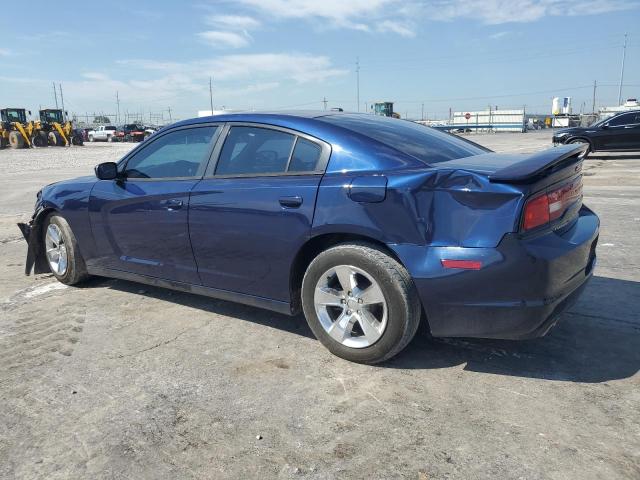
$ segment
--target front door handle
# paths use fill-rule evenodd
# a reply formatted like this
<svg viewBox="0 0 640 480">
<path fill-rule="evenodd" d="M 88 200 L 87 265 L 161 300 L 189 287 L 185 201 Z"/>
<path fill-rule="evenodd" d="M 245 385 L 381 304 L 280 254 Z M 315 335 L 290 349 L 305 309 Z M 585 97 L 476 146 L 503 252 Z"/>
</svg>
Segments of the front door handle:
<svg viewBox="0 0 640 480">
<path fill-rule="evenodd" d="M 162 206 L 168 210 L 177 210 L 181 209 L 183 205 L 183 201 L 178 199 L 170 199 L 162 202 L 161 203 Z"/>
<path fill-rule="evenodd" d="M 286 208 L 297 208 L 301 206 L 303 202 L 303 198 L 299 196 L 284 196 L 279 198 L 279 201 L 280 205 Z"/>
</svg>

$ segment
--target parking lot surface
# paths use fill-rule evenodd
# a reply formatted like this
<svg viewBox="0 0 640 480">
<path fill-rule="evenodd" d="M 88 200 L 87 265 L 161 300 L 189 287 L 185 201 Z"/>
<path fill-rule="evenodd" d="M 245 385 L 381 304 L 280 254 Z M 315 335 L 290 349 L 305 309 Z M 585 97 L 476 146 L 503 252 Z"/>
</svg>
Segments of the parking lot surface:
<svg viewBox="0 0 640 480">
<path fill-rule="evenodd" d="M 132 145 L 104 143 L 82 147 L 0 151 L 0 478 L 34 479 L 228 479 L 251 478 L 375 479 L 382 478 L 440 479 L 639 479 L 640 471 L 640 154 L 593 154 L 585 163 L 585 203 L 602 218 L 596 273 L 581 299 L 546 338 L 520 342 L 468 339 L 431 339 L 421 334 L 396 359 L 379 366 L 356 365 L 334 357 L 315 340 L 302 317 L 292 318 L 253 308 L 117 280 L 95 279 L 79 289 L 58 284 L 51 275 L 23 276 L 26 246 L 15 224 L 31 215 L 36 193 L 43 184 L 90 173 L 96 163 L 119 159 Z M 529 152 L 550 146 L 550 130 L 521 134 L 469 135 L 472 139 L 499 152 Z"/>
</svg>

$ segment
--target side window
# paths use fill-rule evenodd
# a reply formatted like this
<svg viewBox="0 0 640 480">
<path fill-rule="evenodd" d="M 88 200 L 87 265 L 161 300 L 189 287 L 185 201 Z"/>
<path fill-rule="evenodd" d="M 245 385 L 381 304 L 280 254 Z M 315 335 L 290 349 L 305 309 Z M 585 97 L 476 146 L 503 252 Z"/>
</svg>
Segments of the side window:
<svg viewBox="0 0 640 480">
<path fill-rule="evenodd" d="M 322 152 L 321 147 L 317 144 L 303 138 L 299 137 L 296 143 L 288 169 L 289 172 L 310 172 L 315 171 Z"/>
<path fill-rule="evenodd" d="M 635 114 L 624 114 L 626 115 L 621 115 L 611 120 L 609 123 L 610 126 L 614 126 L 629 125 L 635 123 Z"/>
<path fill-rule="evenodd" d="M 219 158 L 215 173 L 217 175 L 226 175 L 275 174 L 285 172 L 295 139 L 294 135 L 280 131 L 266 128 L 237 126 L 230 129 Z"/>
<path fill-rule="evenodd" d="M 208 158 L 207 154 L 212 140 L 218 127 L 197 127 L 178 130 L 159 137 L 129 159 L 125 168 L 125 176 L 129 178 L 159 178 L 192 177 L 200 174 Z"/>
</svg>

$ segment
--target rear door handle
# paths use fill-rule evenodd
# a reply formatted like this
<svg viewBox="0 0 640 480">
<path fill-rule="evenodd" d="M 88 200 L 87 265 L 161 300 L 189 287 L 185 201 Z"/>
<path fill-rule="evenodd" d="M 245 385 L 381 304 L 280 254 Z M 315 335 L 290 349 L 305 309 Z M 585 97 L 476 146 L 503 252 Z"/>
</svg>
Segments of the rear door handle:
<svg viewBox="0 0 640 480">
<path fill-rule="evenodd" d="M 176 210 L 181 209 L 183 205 L 183 201 L 178 199 L 170 199 L 162 202 L 161 203 L 162 206 L 168 210 Z"/>
<path fill-rule="evenodd" d="M 284 196 L 279 198 L 279 201 L 280 205 L 286 208 L 297 208 L 301 206 L 303 202 L 303 198 L 299 196 Z"/>
</svg>

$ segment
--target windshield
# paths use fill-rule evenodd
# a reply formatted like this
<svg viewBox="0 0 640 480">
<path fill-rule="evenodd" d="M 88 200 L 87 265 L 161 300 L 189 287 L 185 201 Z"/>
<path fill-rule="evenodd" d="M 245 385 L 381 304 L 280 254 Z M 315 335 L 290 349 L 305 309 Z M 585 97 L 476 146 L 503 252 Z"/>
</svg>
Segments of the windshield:
<svg viewBox="0 0 640 480">
<path fill-rule="evenodd" d="M 396 150 L 413 157 L 425 163 L 430 164 L 486 153 L 488 150 L 478 145 L 455 136 L 413 122 L 378 116 L 357 114 L 347 114 L 345 115 L 333 115 L 317 118 L 322 121 L 345 128 L 378 141 Z"/>
<path fill-rule="evenodd" d="M 49 123 L 55 123 L 53 122 L 61 123 L 62 121 L 62 112 L 59 110 L 50 110 L 46 111 L 42 111 L 41 114 L 41 121 L 43 121 Z"/>
<path fill-rule="evenodd" d="M 3 113 L 2 118 L 3 121 L 12 122 L 26 123 L 26 114 L 24 109 L 8 109 Z"/>
</svg>

